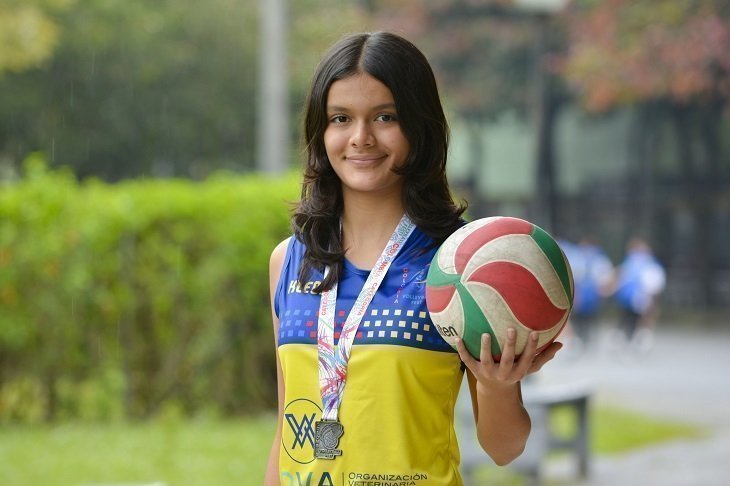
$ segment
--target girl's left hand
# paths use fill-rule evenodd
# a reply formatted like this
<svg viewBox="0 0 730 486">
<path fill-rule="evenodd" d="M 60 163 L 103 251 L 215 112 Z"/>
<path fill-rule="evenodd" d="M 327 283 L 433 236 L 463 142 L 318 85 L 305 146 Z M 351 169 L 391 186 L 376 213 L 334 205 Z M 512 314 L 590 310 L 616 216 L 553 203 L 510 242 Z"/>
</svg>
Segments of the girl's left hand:
<svg viewBox="0 0 730 486">
<path fill-rule="evenodd" d="M 482 334 L 482 340 L 479 360 L 475 359 L 467 350 L 462 340 L 457 337 L 457 349 L 461 359 L 480 384 L 510 385 L 520 381 L 529 374 L 539 371 L 545 363 L 551 360 L 562 346 L 560 342 L 553 342 L 540 353 L 536 353 L 538 342 L 538 335 L 536 331 L 531 332 L 524 350 L 517 360 L 515 360 L 516 331 L 511 327 L 507 332 L 507 339 L 499 362 L 495 362 L 491 352 L 491 335 L 487 333 Z"/>
</svg>

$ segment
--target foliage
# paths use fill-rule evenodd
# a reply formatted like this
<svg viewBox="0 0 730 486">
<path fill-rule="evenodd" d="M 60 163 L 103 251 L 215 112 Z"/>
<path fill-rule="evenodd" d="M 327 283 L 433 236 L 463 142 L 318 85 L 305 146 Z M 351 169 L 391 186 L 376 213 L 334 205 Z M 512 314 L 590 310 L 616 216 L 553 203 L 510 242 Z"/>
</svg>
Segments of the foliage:
<svg viewBox="0 0 730 486">
<path fill-rule="evenodd" d="M 671 0 L 574 0 L 568 9 L 550 15 L 520 8 L 520 3 L 507 0 L 400 2 L 382 0 L 371 3 L 373 14 L 379 24 L 406 33 L 428 52 L 449 98 L 460 114 L 473 117 L 496 114 L 504 110 L 524 109 L 530 103 L 531 85 L 536 69 L 546 67 L 568 80 L 588 108 L 595 110 L 652 99 L 668 98 L 684 102 L 696 98 L 727 99 L 730 94 L 730 10 L 724 0 L 675 1 Z M 539 31 L 549 25 L 548 35 L 541 38 Z"/>
<path fill-rule="evenodd" d="M 0 162 L 4 158 L 16 166 L 27 154 L 39 150 L 49 154 L 52 166 L 69 165 L 79 177 L 96 176 L 112 181 L 140 175 L 182 175 L 200 179 L 217 169 L 252 169 L 254 165 L 258 103 L 259 10 L 253 1 L 230 0 L 155 2 L 140 0 L 76 0 L 52 18 L 58 32 L 52 58 L 46 49 L 43 64 L 35 63 L 36 68 L 0 79 L 0 91 L 13 95 L 0 97 Z M 308 80 L 321 49 L 340 34 L 361 24 L 356 10 L 331 0 L 292 2 L 289 37 L 291 74 L 291 116 L 295 119 L 301 107 Z M 33 0 L 47 3 L 71 0 Z M 329 25 L 320 21 L 329 18 Z"/>
<path fill-rule="evenodd" d="M 222 167 L 234 167 L 236 161 L 250 160 L 255 126 L 254 113 L 244 109 L 255 90 L 255 72 L 248 68 L 255 58 L 255 16 L 239 2 L 224 0 L 203 3 L 80 0 L 58 20 L 64 29 L 64 35 L 54 57 L 47 67 L 7 79 L 4 89 L 15 94 L 15 102 L 8 100 L 0 108 L 13 122 L 0 137 L 10 157 L 17 160 L 29 151 L 42 150 L 49 154 L 54 165 L 72 165 L 80 176 L 97 175 L 116 180 L 133 171 L 140 173 L 175 174 L 180 164 L 192 165 L 190 175 L 205 176 L 204 168 L 196 167 L 198 161 L 217 156 Z M 219 156 L 225 146 L 225 158 Z"/>
<path fill-rule="evenodd" d="M 209 403 L 226 413 L 268 407 L 275 399 L 275 386 L 268 284 L 268 259 L 271 249 L 289 232 L 286 202 L 297 197 L 294 179 L 272 180 L 251 176 L 242 179 L 219 173 L 200 183 L 178 180 L 139 180 L 111 186 L 94 180 L 81 185 L 66 171 L 48 172 L 38 158 L 29 160 L 25 178 L 0 192 L 0 371 L 0 418 L 5 420 L 67 417 L 106 418 L 117 416 L 143 417 L 155 413 L 163 403 L 173 400 L 190 413 Z"/>
<path fill-rule="evenodd" d="M 574 7 L 565 15 L 565 23 L 570 39 L 570 49 L 560 66 L 560 70 L 577 89 L 587 107 L 594 110 L 602 110 L 618 105 L 657 99 L 668 99 L 683 103 L 705 99 L 730 99 L 730 11 L 726 2 L 719 0 L 674 1 L 670 0 L 609 0 L 598 2 L 584 0 L 574 2 Z"/>
<path fill-rule="evenodd" d="M 74 0 L 0 0 L 0 78 L 6 72 L 19 72 L 42 65 L 52 56 L 60 35 L 60 28 L 53 16 L 69 7 Z"/>
</svg>

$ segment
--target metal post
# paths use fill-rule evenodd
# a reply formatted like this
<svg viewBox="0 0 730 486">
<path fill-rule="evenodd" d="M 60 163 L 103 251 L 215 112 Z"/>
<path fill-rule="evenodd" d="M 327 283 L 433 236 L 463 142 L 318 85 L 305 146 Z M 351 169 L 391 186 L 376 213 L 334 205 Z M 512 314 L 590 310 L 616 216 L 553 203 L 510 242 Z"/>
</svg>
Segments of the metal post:
<svg viewBox="0 0 730 486">
<path fill-rule="evenodd" d="M 288 90 L 286 60 L 286 0 L 260 0 L 261 21 L 260 40 L 260 73 L 258 107 L 258 134 L 257 167 L 260 171 L 271 174 L 279 174 L 287 168 L 290 151 L 288 117 Z"/>
</svg>

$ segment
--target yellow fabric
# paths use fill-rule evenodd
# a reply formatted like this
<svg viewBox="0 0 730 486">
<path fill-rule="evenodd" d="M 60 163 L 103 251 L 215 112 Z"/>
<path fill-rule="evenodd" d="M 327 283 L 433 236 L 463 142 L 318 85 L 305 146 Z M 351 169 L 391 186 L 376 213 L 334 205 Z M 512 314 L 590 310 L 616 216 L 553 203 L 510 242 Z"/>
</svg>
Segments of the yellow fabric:
<svg viewBox="0 0 730 486">
<path fill-rule="evenodd" d="M 280 477 L 282 485 L 413 486 L 462 484 L 459 472 L 459 453 L 453 425 L 454 407 L 463 374 L 457 353 L 441 352 L 400 345 L 368 344 L 353 346 L 348 369 L 348 375 L 339 417 L 344 429 L 339 445 L 343 455 L 332 460 L 313 459 L 314 422 L 321 418 L 321 399 L 319 393 L 316 345 L 293 343 L 280 345 L 278 349 L 285 380 L 285 401 L 280 458 Z"/>
</svg>

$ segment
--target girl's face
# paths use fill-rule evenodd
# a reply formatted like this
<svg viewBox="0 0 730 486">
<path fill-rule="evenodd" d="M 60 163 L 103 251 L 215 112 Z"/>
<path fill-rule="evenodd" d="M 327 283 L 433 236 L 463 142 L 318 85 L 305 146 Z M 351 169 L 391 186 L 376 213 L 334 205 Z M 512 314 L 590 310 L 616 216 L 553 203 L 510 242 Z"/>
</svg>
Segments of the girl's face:
<svg viewBox="0 0 730 486">
<path fill-rule="evenodd" d="M 402 177 L 391 170 L 404 164 L 409 154 L 410 144 L 401 130 L 392 93 L 384 84 L 368 74 L 358 74 L 334 82 L 330 87 L 327 99 L 327 109 L 328 123 L 324 133 L 324 142 L 328 158 L 334 170 L 342 182 L 343 191 L 366 192 L 384 194 L 396 191 L 400 192 L 402 188 Z"/>
</svg>

